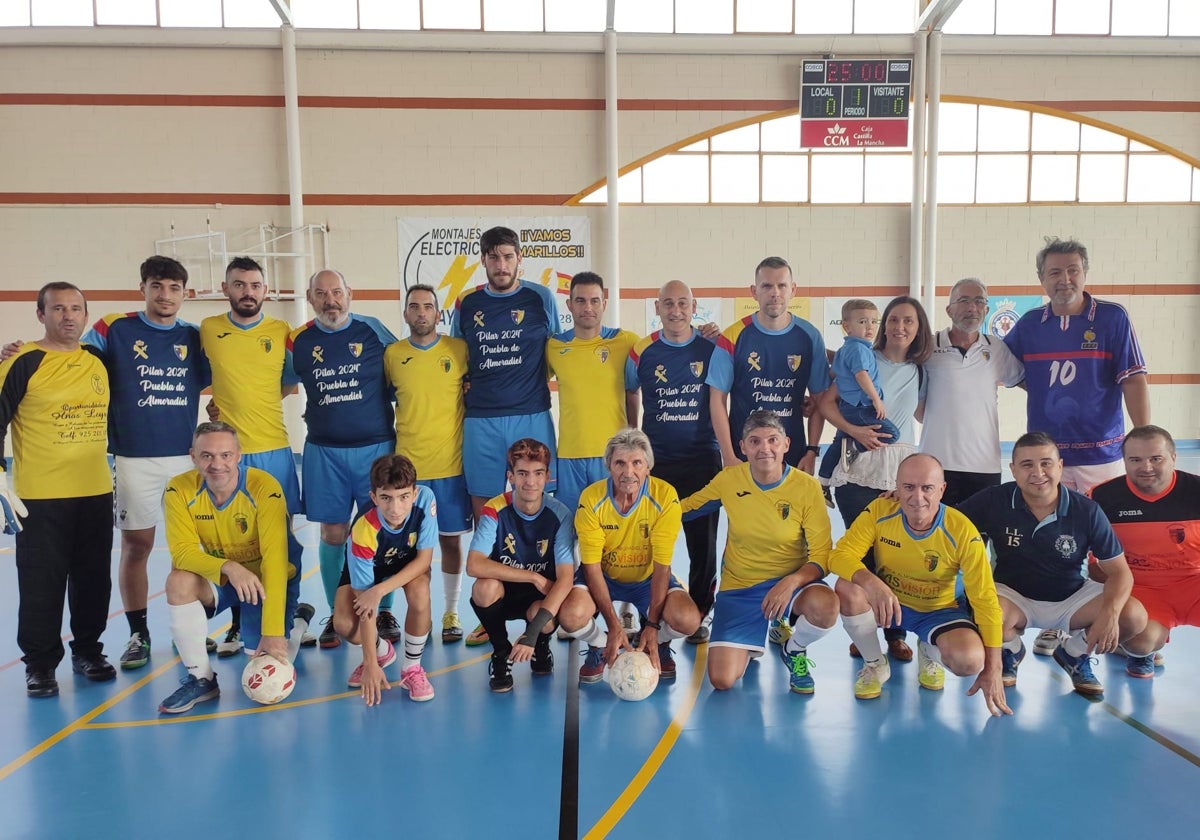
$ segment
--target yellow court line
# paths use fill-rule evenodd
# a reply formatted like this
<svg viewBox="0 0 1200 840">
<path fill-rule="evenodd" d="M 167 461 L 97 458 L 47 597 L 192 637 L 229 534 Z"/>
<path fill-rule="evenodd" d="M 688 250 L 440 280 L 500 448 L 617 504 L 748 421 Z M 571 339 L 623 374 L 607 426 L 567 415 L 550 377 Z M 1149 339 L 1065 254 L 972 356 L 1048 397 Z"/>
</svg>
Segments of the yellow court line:
<svg viewBox="0 0 1200 840">
<path fill-rule="evenodd" d="M 135 721 L 89 723 L 79 728 L 91 731 L 177 724 L 230 718 L 301 707 L 361 696 L 357 689 L 346 692 L 267 706 L 261 706 L 200 715 L 179 716 Z M 428 673 L 428 677 L 437 677 L 456 670 L 483 662 L 491 654 L 486 654 L 440 669 Z M 398 687 L 400 682 L 390 683 L 394 687 Z"/>
<path fill-rule="evenodd" d="M 678 708 L 671 722 L 642 767 L 610 807 L 584 836 L 584 840 L 603 838 L 612 830 L 642 793 L 659 769 L 676 742 L 695 705 L 705 677 L 708 644 L 698 646 L 688 694 Z"/>
</svg>

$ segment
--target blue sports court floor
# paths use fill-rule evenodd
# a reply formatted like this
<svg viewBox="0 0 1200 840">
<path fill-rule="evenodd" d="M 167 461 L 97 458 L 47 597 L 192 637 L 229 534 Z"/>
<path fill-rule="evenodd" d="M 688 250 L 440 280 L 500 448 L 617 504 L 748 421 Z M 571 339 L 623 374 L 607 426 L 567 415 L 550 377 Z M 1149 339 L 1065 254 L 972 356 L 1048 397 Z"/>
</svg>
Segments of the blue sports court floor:
<svg viewBox="0 0 1200 840">
<path fill-rule="evenodd" d="M 533 680 L 526 667 L 515 668 L 516 690 L 503 696 L 487 691 L 487 650 L 431 641 L 424 660 L 438 697 L 418 705 L 394 688 L 379 707 L 367 709 L 344 681 L 358 660 L 358 648 L 301 651 L 296 692 L 278 707 L 255 707 L 238 688 L 243 659 L 214 660 L 224 695 L 179 718 L 160 717 L 155 706 L 176 687 L 182 671 L 172 651 L 161 584 L 169 560 L 160 548 L 151 559 L 153 659 L 143 670 L 119 673 L 115 683 L 90 684 L 60 664 L 58 699 L 28 700 L 15 640 L 16 582 L 11 561 L 0 567 L 0 838 L 376 837 L 388 834 L 413 838 L 722 837 L 802 834 L 809 837 L 1114 837 L 1178 834 L 1197 821 L 1200 784 L 1200 630 L 1178 629 L 1154 681 L 1127 679 L 1120 658 L 1105 657 L 1096 670 L 1107 692 L 1095 703 L 1071 692 L 1069 681 L 1048 658 L 1029 656 L 1009 697 L 1013 718 L 991 719 L 980 698 L 963 695 L 969 683 L 948 675 L 944 692 L 918 690 L 915 664 L 897 664 L 880 700 L 855 701 L 851 686 L 859 663 L 846 655 L 848 641 L 840 627 L 810 649 L 818 689 L 811 698 L 789 693 L 784 666 L 771 656 L 751 666 L 741 686 L 716 694 L 703 678 L 706 649 L 676 642 L 679 678 L 639 704 L 619 701 L 604 684 L 578 687 L 574 676 L 581 659 L 566 642 L 555 642 L 555 674 Z M 299 521 L 298 534 L 308 548 L 302 595 L 326 615 L 315 567 L 316 527 Z M 106 648 L 115 661 L 128 635 L 115 587 Z M 1200 471 L 1200 456 L 1193 450 L 1180 459 L 1181 468 Z M 434 575 L 435 626 L 441 613 L 440 576 Z M 12 537 L 0 538 L 0 556 L 12 556 Z M 463 623 L 473 627 L 464 586 Z M 214 637 L 224 633 L 220 615 L 210 627 Z"/>
</svg>

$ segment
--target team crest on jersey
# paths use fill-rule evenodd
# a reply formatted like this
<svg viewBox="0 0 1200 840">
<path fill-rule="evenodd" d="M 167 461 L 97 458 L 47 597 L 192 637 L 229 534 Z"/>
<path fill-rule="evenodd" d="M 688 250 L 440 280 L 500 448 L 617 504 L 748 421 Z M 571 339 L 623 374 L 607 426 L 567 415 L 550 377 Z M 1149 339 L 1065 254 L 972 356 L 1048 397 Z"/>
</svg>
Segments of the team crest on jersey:
<svg viewBox="0 0 1200 840">
<path fill-rule="evenodd" d="M 669 382 L 666 373 L 665 365 L 660 364 L 656 366 L 654 373 L 655 380 L 665 383 Z"/>
<path fill-rule="evenodd" d="M 692 374 L 695 378 L 699 378 L 703 375 L 704 367 L 704 361 L 694 361 L 689 364 L 689 368 Z"/>
<path fill-rule="evenodd" d="M 1096 333 L 1090 328 L 1084 331 L 1083 336 L 1084 340 L 1081 344 L 1081 349 L 1086 350 L 1094 350 L 1098 348 L 1098 344 L 1096 341 Z"/>
<path fill-rule="evenodd" d="M 802 357 L 801 355 L 788 354 L 787 359 L 787 366 L 791 372 L 796 372 L 801 365 Z"/>
<path fill-rule="evenodd" d="M 643 539 L 648 539 L 650 535 L 650 527 L 648 522 L 643 521 L 639 523 L 639 533 Z"/>
<path fill-rule="evenodd" d="M 515 555 L 516 551 L 516 546 L 515 539 L 512 533 L 506 533 L 503 542 L 504 550 L 510 555 Z"/>
<path fill-rule="evenodd" d="M 1167 526 L 1168 534 L 1171 540 L 1176 544 L 1182 545 L 1186 538 L 1186 527 L 1181 523 L 1173 523 Z"/>
<path fill-rule="evenodd" d="M 451 369 L 451 359 L 447 356 L 443 356 L 438 358 L 438 363 L 444 373 L 449 373 Z"/>
<path fill-rule="evenodd" d="M 248 518 L 242 514 L 237 514 L 234 518 L 234 522 L 240 533 L 246 534 L 248 530 Z"/>
<path fill-rule="evenodd" d="M 539 557 L 544 557 L 548 549 L 549 543 L 548 539 L 537 540 L 536 547 Z"/>
<path fill-rule="evenodd" d="M 265 353 L 270 353 L 273 348 L 273 342 L 271 338 L 267 337 L 259 338 L 259 344 L 263 349 Z"/>
<path fill-rule="evenodd" d="M 104 395 L 106 390 L 105 387 L 105 381 L 100 375 L 93 375 L 91 378 L 91 386 L 97 395 Z"/>
<path fill-rule="evenodd" d="M 417 532 L 413 532 L 408 535 L 407 543 L 409 548 L 415 548 L 417 540 Z"/>
<path fill-rule="evenodd" d="M 761 367 L 759 355 L 755 350 L 747 356 L 747 363 L 750 369 L 761 372 Z"/>
<path fill-rule="evenodd" d="M 940 560 L 940 555 L 934 551 L 924 551 L 924 564 L 927 571 L 931 572 L 935 571 Z"/>
<path fill-rule="evenodd" d="M 363 345 L 360 343 L 350 343 L 348 346 L 350 352 L 353 357 L 358 358 L 360 357 L 363 350 Z"/>
<path fill-rule="evenodd" d="M 515 309 L 510 311 L 510 316 L 515 325 L 519 325 L 523 322 L 525 315 L 525 309 Z"/>
<path fill-rule="evenodd" d="M 189 350 L 188 345 L 173 345 L 173 349 L 175 354 L 180 361 L 186 361 L 188 356 Z"/>
<path fill-rule="evenodd" d="M 1055 549 L 1063 558 L 1071 558 L 1077 553 L 1078 547 L 1077 542 L 1073 536 L 1068 534 L 1062 534 L 1055 541 Z"/>
<path fill-rule="evenodd" d="M 148 360 L 148 355 L 146 350 L 147 346 L 143 340 L 140 339 L 135 341 L 132 347 L 133 352 L 136 358 Z"/>
<path fill-rule="evenodd" d="M 776 502 L 775 508 L 781 519 L 785 521 L 789 518 L 791 510 L 791 506 L 789 502 L 783 501 Z"/>
<path fill-rule="evenodd" d="M 473 317 L 473 321 L 476 327 L 484 328 L 485 324 L 483 313 L 477 311 Z"/>
<path fill-rule="evenodd" d="M 312 356 L 314 362 L 323 363 L 323 349 L 320 345 L 315 345 L 312 350 Z"/>
<path fill-rule="evenodd" d="M 990 361 L 991 357 L 991 351 L 986 349 L 981 352 L 981 354 L 985 362 Z"/>
<path fill-rule="evenodd" d="M 610 355 L 610 349 L 606 346 L 597 347 L 594 352 L 602 364 L 606 363 Z"/>
<path fill-rule="evenodd" d="M 988 332 L 1001 338 L 1005 337 L 1015 326 L 1019 319 L 1015 301 L 1008 299 L 1003 299 L 998 302 L 996 310 L 987 322 Z"/>
</svg>

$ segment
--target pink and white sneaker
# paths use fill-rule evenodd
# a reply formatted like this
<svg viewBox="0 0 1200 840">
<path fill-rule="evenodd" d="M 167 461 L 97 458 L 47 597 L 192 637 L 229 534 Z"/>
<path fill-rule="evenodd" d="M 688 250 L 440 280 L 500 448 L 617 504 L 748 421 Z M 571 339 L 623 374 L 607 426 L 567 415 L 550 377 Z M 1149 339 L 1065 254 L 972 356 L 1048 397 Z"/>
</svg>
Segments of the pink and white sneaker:
<svg viewBox="0 0 1200 840">
<path fill-rule="evenodd" d="M 377 657 L 377 661 L 380 668 L 385 668 L 396 660 L 397 656 L 394 646 L 391 642 L 386 642 L 387 646 L 385 652 Z M 352 672 L 347 683 L 350 688 L 360 688 L 362 684 L 363 667 L 360 663 Z"/>
<path fill-rule="evenodd" d="M 432 700 L 436 694 L 421 664 L 416 664 L 402 671 L 399 685 L 409 691 L 411 701 L 420 702 Z"/>
</svg>

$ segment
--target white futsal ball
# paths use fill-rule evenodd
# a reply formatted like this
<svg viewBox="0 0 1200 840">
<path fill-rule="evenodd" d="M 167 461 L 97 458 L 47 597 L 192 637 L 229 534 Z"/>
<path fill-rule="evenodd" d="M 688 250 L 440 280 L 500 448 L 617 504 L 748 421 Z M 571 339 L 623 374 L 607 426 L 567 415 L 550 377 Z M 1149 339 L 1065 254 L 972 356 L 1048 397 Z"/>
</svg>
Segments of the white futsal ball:
<svg viewBox="0 0 1200 840">
<path fill-rule="evenodd" d="M 618 656 L 613 664 L 608 670 L 608 681 L 613 692 L 621 699 L 631 701 L 640 701 L 649 696 L 655 689 L 659 680 L 659 673 L 652 663 L 648 655 L 640 651 L 627 651 Z"/>
<path fill-rule="evenodd" d="M 244 692 L 249 699 L 263 705 L 270 705 L 280 702 L 289 696 L 296 684 L 296 673 L 293 665 L 266 653 L 260 653 L 250 659 L 243 671 L 241 683 Z"/>
</svg>

